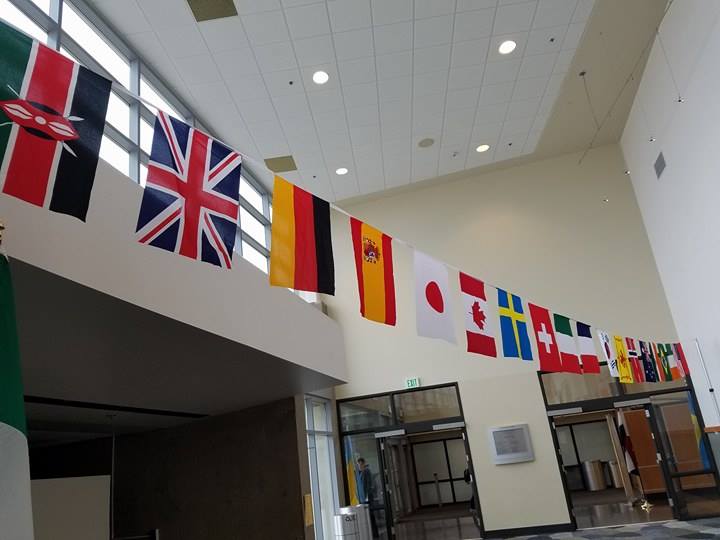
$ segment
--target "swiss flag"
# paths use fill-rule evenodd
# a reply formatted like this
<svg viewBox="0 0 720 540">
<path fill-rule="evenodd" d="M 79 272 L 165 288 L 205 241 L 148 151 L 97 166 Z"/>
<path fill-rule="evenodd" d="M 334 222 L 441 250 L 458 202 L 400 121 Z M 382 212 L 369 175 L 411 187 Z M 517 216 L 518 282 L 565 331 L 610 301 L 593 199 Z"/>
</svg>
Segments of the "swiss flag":
<svg viewBox="0 0 720 540">
<path fill-rule="evenodd" d="M 416 318 L 418 335 L 426 337 L 443 339 L 451 343 L 456 343 L 450 300 L 447 268 L 444 264 L 421 252 L 416 250 L 414 254 L 414 259 L 416 294 Z"/>
<path fill-rule="evenodd" d="M 490 327 L 491 319 L 485 292 L 485 283 L 460 271 L 459 277 L 466 323 L 467 351 L 487 356 L 497 357 L 497 352 L 494 332 Z"/>
<path fill-rule="evenodd" d="M 545 372 L 559 372 L 564 371 L 561 360 L 558 344 L 551 320 L 549 311 L 542 307 L 529 303 L 528 305 L 538 349 L 539 361 L 539 370 Z"/>
</svg>

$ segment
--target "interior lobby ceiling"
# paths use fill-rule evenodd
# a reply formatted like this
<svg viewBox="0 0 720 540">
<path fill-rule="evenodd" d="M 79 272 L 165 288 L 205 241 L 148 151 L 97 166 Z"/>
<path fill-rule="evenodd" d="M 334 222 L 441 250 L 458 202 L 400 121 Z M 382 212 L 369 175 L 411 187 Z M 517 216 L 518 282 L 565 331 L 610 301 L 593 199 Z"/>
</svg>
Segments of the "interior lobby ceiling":
<svg viewBox="0 0 720 540">
<path fill-rule="evenodd" d="M 90 0 L 94 8 L 197 114 L 200 122 L 249 157 L 248 164 L 260 181 L 270 186 L 273 176 L 262 164 L 265 159 L 292 155 L 299 170 L 282 173 L 289 180 L 332 201 L 356 198 L 429 181 L 435 182 L 509 164 L 585 149 L 597 132 L 594 117 L 603 125 L 594 145 L 618 141 L 635 93 L 644 61 L 636 62 L 652 36 L 666 4 L 660 0 L 340 0 L 234 0 L 238 15 L 197 23 L 186 0 L 123 1 Z M 507 56 L 498 53 L 500 42 L 514 40 L 518 47 Z M 318 69 L 329 73 L 329 82 L 318 86 L 311 78 Z M 619 94 L 610 119 L 602 120 Z M 591 107 L 579 72 L 584 71 Z M 475 151 L 480 144 L 490 145 L 487 152 Z M 347 168 L 347 175 L 335 174 L 338 168 Z"/>
</svg>

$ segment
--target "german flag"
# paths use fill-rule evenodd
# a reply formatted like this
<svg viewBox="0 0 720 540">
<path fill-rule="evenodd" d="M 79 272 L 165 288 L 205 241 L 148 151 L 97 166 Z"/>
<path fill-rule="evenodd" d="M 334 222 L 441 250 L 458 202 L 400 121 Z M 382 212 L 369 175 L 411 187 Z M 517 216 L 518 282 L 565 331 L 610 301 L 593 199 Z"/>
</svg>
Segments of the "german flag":
<svg viewBox="0 0 720 540">
<path fill-rule="evenodd" d="M 323 293 L 333 295 L 335 291 L 334 262 L 332 247 L 329 203 L 288 182 L 279 176 L 275 176 L 273 199 L 273 215 L 271 237 L 270 272 L 269 276 L 271 285 L 306 291 Z"/>
<path fill-rule="evenodd" d="M 350 221 L 360 300 L 360 309 L 362 316 L 370 320 L 394 326 L 396 322 L 396 305 L 393 269 L 392 238 L 369 225 L 351 217 Z"/>
</svg>

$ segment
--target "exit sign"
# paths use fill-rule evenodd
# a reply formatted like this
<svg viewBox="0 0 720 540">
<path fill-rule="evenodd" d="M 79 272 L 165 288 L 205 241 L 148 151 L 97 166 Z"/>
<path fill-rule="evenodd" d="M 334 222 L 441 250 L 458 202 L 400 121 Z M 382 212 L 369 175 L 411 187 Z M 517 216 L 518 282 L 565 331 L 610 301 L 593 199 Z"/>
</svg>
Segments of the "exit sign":
<svg viewBox="0 0 720 540">
<path fill-rule="evenodd" d="M 418 388 L 421 386 L 421 382 L 419 377 L 412 377 L 410 378 L 406 378 L 405 381 L 405 388 L 407 389 Z"/>
</svg>

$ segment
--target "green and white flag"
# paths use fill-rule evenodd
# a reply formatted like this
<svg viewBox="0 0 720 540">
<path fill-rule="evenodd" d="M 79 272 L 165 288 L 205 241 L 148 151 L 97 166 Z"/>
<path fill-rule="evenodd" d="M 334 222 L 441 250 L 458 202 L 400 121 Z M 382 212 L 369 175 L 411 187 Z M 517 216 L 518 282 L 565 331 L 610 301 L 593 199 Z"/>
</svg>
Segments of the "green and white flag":
<svg viewBox="0 0 720 540">
<path fill-rule="evenodd" d="M 28 445 L 27 441 L 20 359 L 16 326 L 14 298 L 9 263 L 4 254 L 0 253 L 0 538 L 11 540 L 32 540 L 34 536 L 33 532 Z"/>
</svg>

